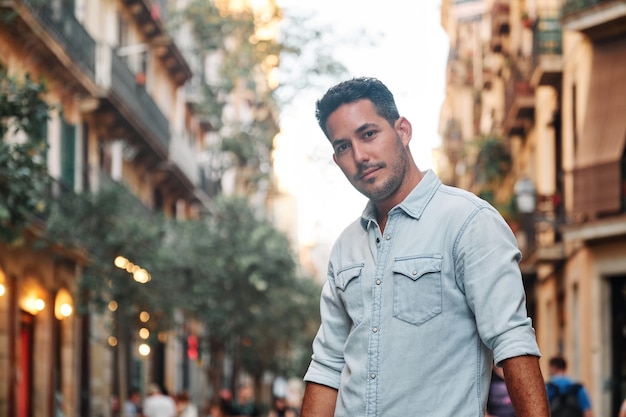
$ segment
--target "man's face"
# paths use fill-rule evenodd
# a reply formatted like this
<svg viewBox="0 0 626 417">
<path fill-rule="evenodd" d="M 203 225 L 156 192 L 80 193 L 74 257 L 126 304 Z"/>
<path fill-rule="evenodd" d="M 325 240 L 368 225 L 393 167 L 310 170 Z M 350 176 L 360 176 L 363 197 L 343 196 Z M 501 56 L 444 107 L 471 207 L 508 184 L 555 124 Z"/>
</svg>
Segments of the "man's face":
<svg viewBox="0 0 626 417">
<path fill-rule="evenodd" d="M 398 191 L 409 168 L 409 156 L 406 148 L 410 139 L 410 126 L 405 118 L 398 119 L 393 127 L 384 118 L 377 114 L 371 100 L 360 100 L 355 102 L 342 105 L 329 116 L 326 124 L 331 144 L 334 150 L 333 159 L 353 186 L 364 195 L 375 202 L 381 202 L 393 198 L 394 194 Z"/>
</svg>

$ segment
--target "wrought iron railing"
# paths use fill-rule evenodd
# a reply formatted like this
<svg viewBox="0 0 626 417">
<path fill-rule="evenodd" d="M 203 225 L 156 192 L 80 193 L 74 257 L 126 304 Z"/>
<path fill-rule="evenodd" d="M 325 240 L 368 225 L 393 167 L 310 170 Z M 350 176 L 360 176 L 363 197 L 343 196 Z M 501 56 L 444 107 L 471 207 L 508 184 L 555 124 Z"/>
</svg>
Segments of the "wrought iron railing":
<svg viewBox="0 0 626 417">
<path fill-rule="evenodd" d="M 148 132 L 160 142 L 167 150 L 169 146 L 169 122 L 152 98 L 147 92 L 144 86 L 137 84 L 135 76 L 123 60 L 114 53 L 111 53 L 111 83 L 110 88 L 129 108 L 135 117 L 137 117 Z"/>
<path fill-rule="evenodd" d="M 563 15 L 569 15 L 583 10 L 587 8 L 592 7 L 599 4 L 614 1 L 616 0 L 566 0 L 562 7 L 562 11 Z"/>
<path fill-rule="evenodd" d="M 544 55 L 562 55 L 562 25 L 558 16 L 553 16 L 551 17 L 539 17 L 535 26 L 534 41 L 535 42 L 534 49 L 535 54 Z"/>
<path fill-rule="evenodd" d="M 83 26 L 76 18 L 73 11 L 68 10 L 58 2 L 59 6 L 53 6 L 54 3 L 50 0 L 22 0 L 23 4 L 32 12 L 55 40 L 63 45 L 75 64 L 79 66 L 86 73 L 93 78 L 95 71 L 95 55 L 96 43 Z"/>
</svg>

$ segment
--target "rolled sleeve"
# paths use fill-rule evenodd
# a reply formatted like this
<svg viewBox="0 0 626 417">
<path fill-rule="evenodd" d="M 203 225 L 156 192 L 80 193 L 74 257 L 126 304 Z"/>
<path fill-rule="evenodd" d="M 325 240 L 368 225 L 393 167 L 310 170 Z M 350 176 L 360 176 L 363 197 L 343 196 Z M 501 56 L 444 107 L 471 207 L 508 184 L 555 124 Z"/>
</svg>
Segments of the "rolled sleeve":
<svg viewBox="0 0 626 417">
<path fill-rule="evenodd" d="M 527 313 L 525 292 L 519 266 L 521 256 L 514 236 L 508 226 L 497 212 L 490 208 L 482 208 L 469 219 L 459 241 L 458 264 L 461 273 L 457 275 L 465 278 L 460 284 L 466 293 L 466 298 L 475 316 L 479 334 L 484 344 L 492 349 L 496 363 L 512 357 L 526 355 L 540 356 L 532 323 Z"/>
<path fill-rule="evenodd" d="M 344 310 L 341 301 L 337 298 L 334 282 L 332 277 L 324 284 L 320 303 L 321 325 L 313 343 L 313 351 L 312 360 L 303 380 L 313 382 L 329 386 L 333 388 L 338 388 L 340 384 L 341 374 L 345 364 L 343 348 L 350 328 L 350 320 Z"/>
</svg>

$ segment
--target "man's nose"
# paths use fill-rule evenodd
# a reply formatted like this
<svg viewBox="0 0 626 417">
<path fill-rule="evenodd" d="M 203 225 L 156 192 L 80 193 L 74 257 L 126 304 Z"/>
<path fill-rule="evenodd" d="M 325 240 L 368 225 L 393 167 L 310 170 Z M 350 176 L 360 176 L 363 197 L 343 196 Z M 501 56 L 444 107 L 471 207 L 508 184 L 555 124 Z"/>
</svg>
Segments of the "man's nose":
<svg viewBox="0 0 626 417">
<path fill-rule="evenodd" d="M 367 151 L 367 147 L 362 144 L 358 143 L 355 143 L 351 146 L 353 146 L 353 156 L 356 162 L 362 163 L 363 162 L 367 162 L 369 159 L 369 155 Z"/>
</svg>

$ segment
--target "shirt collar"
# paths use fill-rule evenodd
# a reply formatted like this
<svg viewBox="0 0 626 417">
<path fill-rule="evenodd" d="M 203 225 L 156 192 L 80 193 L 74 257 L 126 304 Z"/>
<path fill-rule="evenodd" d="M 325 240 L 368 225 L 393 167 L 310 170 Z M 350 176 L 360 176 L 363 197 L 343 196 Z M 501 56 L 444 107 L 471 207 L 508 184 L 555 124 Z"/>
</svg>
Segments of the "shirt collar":
<svg viewBox="0 0 626 417">
<path fill-rule="evenodd" d="M 418 220 L 439 187 L 442 183 L 435 173 L 430 169 L 425 172 L 423 177 L 407 197 L 389 212 L 392 213 L 398 210 L 402 210 L 408 215 Z M 361 225 L 367 229 L 372 223 L 376 221 L 376 211 L 374 203 L 370 200 L 363 211 L 361 217 Z"/>
</svg>

